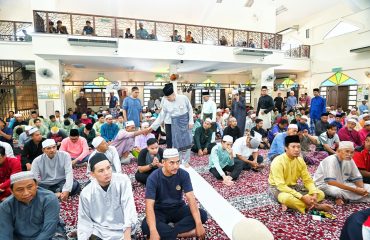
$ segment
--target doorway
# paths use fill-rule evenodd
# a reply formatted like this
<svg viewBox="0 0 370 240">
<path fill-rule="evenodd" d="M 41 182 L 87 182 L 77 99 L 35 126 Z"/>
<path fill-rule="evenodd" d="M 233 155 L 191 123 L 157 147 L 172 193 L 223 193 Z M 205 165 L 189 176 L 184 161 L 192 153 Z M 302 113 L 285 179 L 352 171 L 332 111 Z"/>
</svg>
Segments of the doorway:
<svg viewBox="0 0 370 240">
<path fill-rule="evenodd" d="M 344 111 L 348 110 L 348 98 L 349 86 L 335 86 L 331 87 L 328 87 L 326 97 L 327 95 L 327 106 L 334 105 L 336 109 L 339 106 L 341 106 Z"/>
</svg>

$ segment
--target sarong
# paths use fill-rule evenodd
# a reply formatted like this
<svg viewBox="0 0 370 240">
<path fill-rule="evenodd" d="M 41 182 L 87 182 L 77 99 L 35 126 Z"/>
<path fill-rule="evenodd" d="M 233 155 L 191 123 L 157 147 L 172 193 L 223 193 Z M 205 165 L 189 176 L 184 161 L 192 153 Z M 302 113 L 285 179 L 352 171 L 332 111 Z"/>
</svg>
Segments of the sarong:
<svg viewBox="0 0 370 240">
<path fill-rule="evenodd" d="M 178 151 L 183 151 L 191 148 L 192 144 L 192 133 L 188 126 L 189 126 L 189 117 L 188 112 L 184 114 L 179 116 L 173 117 L 171 117 L 171 125 L 172 143 L 172 147 L 178 149 Z"/>
</svg>

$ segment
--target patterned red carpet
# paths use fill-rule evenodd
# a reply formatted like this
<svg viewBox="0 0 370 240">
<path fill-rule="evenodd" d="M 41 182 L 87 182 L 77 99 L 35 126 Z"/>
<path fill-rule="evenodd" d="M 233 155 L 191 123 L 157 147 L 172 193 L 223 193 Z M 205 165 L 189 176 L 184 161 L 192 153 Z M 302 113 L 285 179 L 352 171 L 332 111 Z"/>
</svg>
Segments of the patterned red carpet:
<svg viewBox="0 0 370 240">
<path fill-rule="evenodd" d="M 339 238 L 340 232 L 345 220 L 352 213 L 367 208 L 366 204 L 353 203 L 345 205 L 341 207 L 336 206 L 333 214 L 338 218 L 334 220 L 324 219 L 322 222 L 313 220 L 310 214 L 303 215 L 293 211 L 281 212 L 280 207 L 277 203 L 270 199 L 267 193 L 268 184 L 267 180 L 270 167 L 266 167 L 262 172 L 244 171 L 234 186 L 228 187 L 224 186 L 221 181 L 217 181 L 208 171 L 208 156 L 202 157 L 192 156 L 191 161 L 191 165 L 227 200 L 247 217 L 256 218 L 265 224 L 277 239 L 285 240 L 301 240 L 305 239 L 314 240 L 333 240 Z M 144 202 L 145 190 L 143 185 L 137 183 L 134 179 L 134 174 L 137 168 L 136 163 L 132 161 L 132 163 L 123 167 L 123 171 L 130 176 L 132 182 L 135 201 L 140 222 L 144 217 L 145 207 Z M 78 197 L 72 197 L 65 203 L 61 203 L 61 216 L 65 220 L 68 233 L 76 229 L 78 205 Z M 222 240 L 229 239 L 213 219 L 209 219 L 206 225 L 207 239 Z M 85 174 L 87 168 L 83 167 L 74 170 L 75 178 L 84 186 L 88 179 Z M 312 173 L 316 170 L 317 166 L 310 166 L 308 170 Z M 140 227 L 137 234 L 138 239 L 142 239 Z M 326 202 L 334 204 L 332 200 L 325 200 Z"/>
</svg>

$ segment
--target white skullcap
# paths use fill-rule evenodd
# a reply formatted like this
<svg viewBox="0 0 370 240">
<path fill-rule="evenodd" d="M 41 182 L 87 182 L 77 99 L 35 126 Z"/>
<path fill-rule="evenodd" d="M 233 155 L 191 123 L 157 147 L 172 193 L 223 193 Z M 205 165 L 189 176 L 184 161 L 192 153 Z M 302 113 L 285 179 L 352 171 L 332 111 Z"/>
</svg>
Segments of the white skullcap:
<svg viewBox="0 0 370 240">
<path fill-rule="evenodd" d="M 239 94 L 238 90 L 232 90 L 232 94 L 234 95 L 235 94 Z"/>
<path fill-rule="evenodd" d="M 357 124 L 357 123 L 356 119 L 352 118 L 351 118 L 347 120 L 347 122 L 351 122 Z"/>
<path fill-rule="evenodd" d="M 27 125 L 25 127 L 25 131 L 28 131 L 32 129 L 34 127 Z"/>
<path fill-rule="evenodd" d="M 364 110 L 363 113 L 368 113 L 369 111 L 368 110 Z"/>
<path fill-rule="evenodd" d="M 147 117 L 151 117 L 153 115 L 149 112 L 144 115 Z"/>
<path fill-rule="evenodd" d="M 127 121 L 125 125 L 125 127 L 134 126 L 135 126 L 135 125 L 134 121 Z"/>
<path fill-rule="evenodd" d="M 36 132 L 40 130 L 36 127 L 33 127 L 33 128 L 29 130 L 29 135 L 31 135 Z"/>
<path fill-rule="evenodd" d="M 47 139 L 43 141 L 42 144 L 42 148 L 46 148 L 47 147 L 56 145 L 56 143 L 54 139 Z"/>
<path fill-rule="evenodd" d="M 369 114 L 363 114 L 362 117 L 363 118 L 370 116 Z"/>
<path fill-rule="evenodd" d="M 367 126 L 370 125 L 370 121 L 365 121 L 365 124 L 363 125 Z"/>
<path fill-rule="evenodd" d="M 165 149 L 163 153 L 163 158 L 166 159 L 176 157 L 180 156 L 179 155 L 179 153 L 177 149 L 175 148 L 167 148 L 169 149 Z"/>
<path fill-rule="evenodd" d="M 232 137 L 229 135 L 225 135 L 222 140 L 225 142 L 228 142 L 233 143 L 233 137 Z"/>
<path fill-rule="evenodd" d="M 306 119 L 304 120 L 308 121 L 308 117 L 305 115 L 301 116 L 301 119 Z"/>
<path fill-rule="evenodd" d="M 15 116 L 13 117 L 22 117 L 22 115 L 18 113 L 13 115 Z"/>
<path fill-rule="evenodd" d="M 34 176 L 33 172 L 29 171 L 24 171 L 20 172 L 13 174 L 10 176 L 11 184 L 13 184 L 20 181 L 27 180 L 31 180 L 36 179 L 35 174 Z"/>
<path fill-rule="evenodd" d="M 265 225 L 261 222 L 255 219 L 249 218 L 245 218 L 240 221 L 233 227 L 232 234 L 232 240 L 273 240 L 274 238 L 272 234 Z"/>
<path fill-rule="evenodd" d="M 259 146 L 261 142 L 258 138 L 251 138 L 250 143 L 252 149 L 257 149 Z"/>
<path fill-rule="evenodd" d="M 149 123 L 147 122 L 143 122 L 142 125 L 143 128 L 149 127 Z"/>
<path fill-rule="evenodd" d="M 354 108 L 350 108 L 352 109 L 349 111 L 353 112 L 351 111 L 358 111 Z"/>
<path fill-rule="evenodd" d="M 254 118 L 256 117 L 256 114 L 250 114 L 252 115 L 249 117 Z"/>
<path fill-rule="evenodd" d="M 298 129 L 298 128 L 297 124 L 289 124 L 288 127 L 288 129 L 292 128 L 293 129 Z"/>
<path fill-rule="evenodd" d="M 151 117 L 150 120 L 155 120 L 156 118 L 155 117 Z"/>
<path fill-rule="evenodd" d="M 212 120 L 210 118 L 206 118 L 205 121 L 205 122 L 212 123 Z"/>
<path fill-rule="evenodd" d="M 113 118 L 113 116 L 109 114 L 105 116 L 105 119 L 112 118 Z"/>
<path fill-rule="evenodd" d="M 354 146 L 353 142 L 349 141 L 342 141 L 340 142 L 339 143 L 338 150 L 341 149 L 350 149 L 354 150 Z"/>
<path fill-rule="evenodd" d="M 96 137 L 95 137 L 92 142 L 93 147 L 96 148 L 104 141 L 104 138 L 100 136 Z"/>
<path fill-rule="evenodd" d="M 217 112 L 221 112 L 223 111 L 219 108 L 215 111 Z"/>
<path fill-rule="evenodd" d="M 143 109 L 144 110 L 148 107 L 143 106 L 142 110 Z"/>
</svg>

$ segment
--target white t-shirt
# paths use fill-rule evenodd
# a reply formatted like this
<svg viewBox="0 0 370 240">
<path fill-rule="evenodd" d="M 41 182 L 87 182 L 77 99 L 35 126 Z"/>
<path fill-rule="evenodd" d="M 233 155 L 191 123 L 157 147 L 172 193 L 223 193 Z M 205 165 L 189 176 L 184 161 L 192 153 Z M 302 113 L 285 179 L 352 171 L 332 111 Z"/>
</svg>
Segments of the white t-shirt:
<svg viewBox="0 0 370 240">
<path fill-rule="evenodd" d="M 242 138 L 238 138 L 234 143 L 232 148 L 233 150 L 234 157 L 236 157 L 236 154 L 240 155 L 244 157 L 249 158 L 254 152 L 258 152 L 258 148 L 254 149 L 247 147 L 246 142 L 246 137 L 240 137 Z"/>
</svg>

